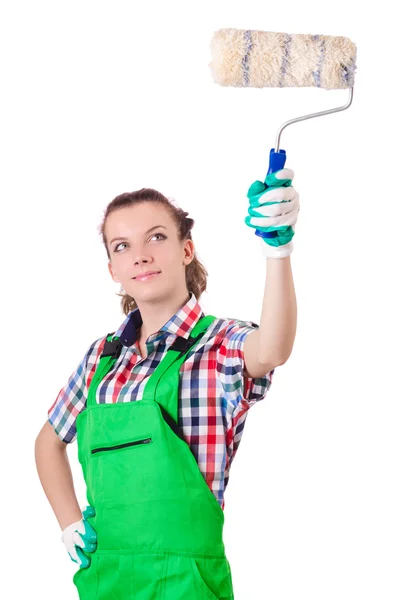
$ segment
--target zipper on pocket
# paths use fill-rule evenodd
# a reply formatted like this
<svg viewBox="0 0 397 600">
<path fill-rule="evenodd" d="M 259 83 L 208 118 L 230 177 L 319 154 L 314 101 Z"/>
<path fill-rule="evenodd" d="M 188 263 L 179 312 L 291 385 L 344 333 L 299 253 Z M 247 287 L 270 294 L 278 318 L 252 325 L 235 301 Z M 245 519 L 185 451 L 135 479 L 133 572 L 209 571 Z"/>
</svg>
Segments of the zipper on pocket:
<svg viewBox="0 0 397 600">
<path fill-rule="evenodd" d="M 100 451 L 105 451 L 124 448 L 126 447 L 144 444 L 151 443 L 153 438 L 149 437 L 139 440 L 125 443 L 112 446 L 97 448 L 91 450 L 91 454 L 93 454 Z"/>
</svg>

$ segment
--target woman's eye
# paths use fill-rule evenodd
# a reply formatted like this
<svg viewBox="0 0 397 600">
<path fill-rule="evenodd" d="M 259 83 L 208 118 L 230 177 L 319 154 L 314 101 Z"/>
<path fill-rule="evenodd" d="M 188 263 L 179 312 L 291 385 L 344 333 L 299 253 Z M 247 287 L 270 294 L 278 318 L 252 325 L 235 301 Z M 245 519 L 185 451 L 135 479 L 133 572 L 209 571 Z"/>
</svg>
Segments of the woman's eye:
<svg viewBox="0 0 397 600">
<path fill-rule="evenodd" d="M 160 236 L 164 239 L 166 239 L 166 236 L 161 233 L 157 233 L 155 234 L 151 237 Z"/>
<path fill-rule="evenodd" d="M 156 233 L 152 236 L 150 237 L 160 236 L 164 239 L 167 239 L 165 235 L 161 233 Z M 114 249 L 115 252 L 118 252 L 118 248 L 122 245 L 126 245 L 126 243 L 124 242 L 117 244 L 116 247 Z"/>
</svg>

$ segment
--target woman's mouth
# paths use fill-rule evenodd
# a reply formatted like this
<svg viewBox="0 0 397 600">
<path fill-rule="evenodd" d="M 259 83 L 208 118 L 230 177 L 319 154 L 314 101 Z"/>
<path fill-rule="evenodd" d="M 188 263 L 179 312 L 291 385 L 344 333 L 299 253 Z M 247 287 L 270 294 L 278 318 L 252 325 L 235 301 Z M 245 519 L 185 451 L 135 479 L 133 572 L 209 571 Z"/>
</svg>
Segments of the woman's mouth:
<svg viewBox="0 0 397 600">
<path fill-rule="evenodd" d="M 161 273 L 151 273 L 153 274 L 142 276 L 137 276 L 135 279 L 142 282 L 150 280 L 154 278 Z"/>
</svg>

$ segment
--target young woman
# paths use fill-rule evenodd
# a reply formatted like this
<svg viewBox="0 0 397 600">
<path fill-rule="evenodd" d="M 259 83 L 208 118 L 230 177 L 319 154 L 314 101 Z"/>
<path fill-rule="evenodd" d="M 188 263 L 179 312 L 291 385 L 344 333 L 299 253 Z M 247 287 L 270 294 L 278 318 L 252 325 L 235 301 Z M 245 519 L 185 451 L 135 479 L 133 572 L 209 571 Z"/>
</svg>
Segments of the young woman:
<svg viewBox="0 0 397 600">
<path fill-rule="evenodd" d="M 108 205 L 100 228 L 112 279 L 122 285 L 121 304 L 125 317 L 118 330 L 93 342 L 48 411 L 48 421 L 36 440 L 36 459 L 41 482 L 62 529 L 62 538 L 71 558 L 80 566 L 73 579 L 82 600 L 202 600 L 233 600 L 232 577 L 222 538 L 224 499 L 230 468 L 240 442 L 248 409 L 265 396 L 270 387 L 275 367 L 285 363 L 292 349 L 296 326 L 296 304 L 289 257 L 298 209 L 298 196 L 291 185 L 293 172 L 284 168 L 269 188 L 251 186 L 249 226 L 284 233 L 283 244 L 274 245 L 274 237 L 264 238 L 265 255 L 268 259 L 265 295 L 260 327 L 256 323 L 204 315 L 198 301 L 206 286 L 207 273 L 196 254 L 191 235 L 194 220 L 155 189 L 146 189 L 118 196 Z M 75 495 L 65 448 L 77 438 L 78 454 L 87 487 L 88 506 L 81 512 Z M 290 229 L 289 242 L 284 234 Z"/>
</svg>

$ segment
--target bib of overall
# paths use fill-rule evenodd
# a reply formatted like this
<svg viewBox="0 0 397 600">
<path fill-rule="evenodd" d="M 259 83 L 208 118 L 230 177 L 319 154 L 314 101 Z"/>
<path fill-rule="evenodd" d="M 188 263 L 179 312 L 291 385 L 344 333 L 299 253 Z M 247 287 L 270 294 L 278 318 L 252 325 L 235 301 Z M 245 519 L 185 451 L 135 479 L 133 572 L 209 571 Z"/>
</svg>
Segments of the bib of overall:
<svg viewBox="0 0 397 600">
<path fill-rule="evenodd" d="M 89 567 L 77 571 L 72 579 L 82 600 L 234 600 L 231 570 L 225 552 L 223 537 L 224 512 L 205 480 L 178 423 L 179 371 L 181 365 L 216 317 L 208 315 L 199 320 L 188 339 L 178 336 L 147 381 L 142 400 L 113 403 L 96 403 L 97 386 L 115 363 L 122 347 L 118 337 L 108 334 L 100 360 L 89 388 L 86 409 L 79 414 L 76 421 L 79 462 L 82 466 L 88 503 L 95 509 L 95 516 L 88 519 L 97 534 L 97 549 L 92 553 L 87 553 L 91 560 Z"/>
</svg>

